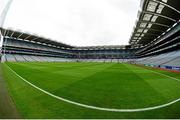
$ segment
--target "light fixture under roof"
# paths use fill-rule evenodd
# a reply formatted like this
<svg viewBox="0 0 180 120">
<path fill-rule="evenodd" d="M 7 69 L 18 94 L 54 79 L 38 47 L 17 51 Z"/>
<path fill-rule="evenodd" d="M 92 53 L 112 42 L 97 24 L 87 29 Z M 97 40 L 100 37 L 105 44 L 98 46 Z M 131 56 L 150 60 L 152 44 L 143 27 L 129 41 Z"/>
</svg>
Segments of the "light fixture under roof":
<svg viewBox="0 0 180 120">
<path fill-rule="evenodd" d="M 148 21 L 151 19 L 152 15 L 148 14 L 145 14 L 143 18 L 143 20 Z"/>
<path fill-rule="evenodd" d="M 146 27 L 147 23 L 142 23 L 141 22 L 140 27 L 144 27 L 142 28 Z"/>
<path fill-rule="evenodd" d="M 144 30 L 142 29 L 138 29 L 137 32 L 142 32 Z"/>
<path fill-rule="evenodd" d="M 147 11 L 154 12 L 155 12 L 156 8 L 158 4 L 158 3 L 150 1 L 147 7 Z"/>
<path fill-rule="evenodd" d="M 151 28 L 152 24 L 153 23 L 149 23 L 147 27 L 147 28 Z"/>
<path fill-rule="evenodd" d="M 162 0 L 162 2 L 167 3 L 168 0 Z"/>
<path fill-rule="evenodd" d="M 148 29 L 146 29 L 142 32 L 144 33 L 147 33 Z"/>
<path fill-rule="evenodd" d="M 158 17 L 158 15 L 157 17 L 156 15 L 152 17 L 151 22 L 155 22 Z"/>
<path fill-rule="evenodd" d="M 140 36 L 140 34 L 135 34 L 135 36 Z"/>
<path fill-rule="evenodd" d="M 163 9 L 165 6 L 160 4 L 156 12 L 157 13 L 161 13 Z"/>
</svg>

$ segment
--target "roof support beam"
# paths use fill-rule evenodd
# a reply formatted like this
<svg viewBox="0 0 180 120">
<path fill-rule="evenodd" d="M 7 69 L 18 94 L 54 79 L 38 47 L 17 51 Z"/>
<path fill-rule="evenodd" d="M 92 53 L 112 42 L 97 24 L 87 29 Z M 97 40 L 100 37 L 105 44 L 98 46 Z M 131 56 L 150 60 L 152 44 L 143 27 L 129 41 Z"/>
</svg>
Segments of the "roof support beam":
<svg viewBox="0 0 180 120">
<path fill-rule="evenodd" d="M 5 28 L 4 31 L 2 35 L 5 36 L 7 31 Z"/>
<path fill-rule="evenodd" d="M 173 7 L 165 3 L 155 0 L 150 0 L 155 2 L 161 4 L 175 11 L 180 14 L 180 11 Z"/>
<path fill-rule="evenodd" d="M 156 36 L 160 36 L 155 34 L 150 33 L 145 33 L 146 35 Z M 144 33 L 140 32 L 140 33 L 136 32 L 135 35 L 136 33 L 141 34 L 142 33 L 143 35 Z M 135 37 L 135 36 L 134 35 L 134 37 Z"/>
<path fill-rule="evenodd" d="M 19 39 L 24 33 L 22 33 L 15 39 Z"/>
<path fill-rule="evenodd" d="M 151 29 L 144 27 L 146 28 L 142 27 L 139 27 L 135 29 L 137 31 L 139 29 L 148 29 L 148 32 L 150 30 L 151 31 L 164 32 L 163 30 L 155 29 L 149 28 Z M 139 33 L 141 32 L 137 32 L 135 33 Z"/>
<path fill-rule="evenodd" d="M 164 18 L 170 20 L 174 22 L 178 21 L 174 19 L 163 15 L 152 12 L 142 11 L 143 13 L 147 14 L 156 15 L 156 16 Z"/>
<path fill-rule="evenodd" d="M 6 31 L 5 36 L 8 36 L 9 38 L 8 33 L 9 35 L 9 30 L 7 30 L 7 33 Z"/>
<path fill-rule="evenodd" d="M 30 35 L 25 38 L 24 39 L 26 40 L 32 36 Z"/>
<path fill-rule="evenodd" d="M 33 39 L 30 41 L 35 41 L 33 40 L 40 39 L 38 37 Z"/>
<path fill-rule="evenodd" d="M 169 28 L 170 26 L 164 24 L 152 22 L 146 21 L 144 21 L 142 20 L 137 22 L 142 23 L 149 23 L 161 26 Z"/>
<path fill-rule="evenodd" d="M 12 35 L 11 33 L 10 38 L 12 37 L 15 31 L 12 31 Z"/>
</svg>

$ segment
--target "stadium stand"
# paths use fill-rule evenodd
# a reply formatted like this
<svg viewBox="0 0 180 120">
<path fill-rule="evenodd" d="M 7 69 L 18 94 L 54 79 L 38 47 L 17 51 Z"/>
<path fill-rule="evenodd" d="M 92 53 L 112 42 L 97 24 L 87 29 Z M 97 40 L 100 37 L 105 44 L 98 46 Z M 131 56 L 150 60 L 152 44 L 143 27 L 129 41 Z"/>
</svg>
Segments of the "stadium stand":
<svg viewBox="0 0 180 120">
<path fill-rule="evenodd" d="M 180 51 L 175 51 L 173 52 L 167 53 L 159 55 L 153 56 L 142 58 L 136 60 L 136 63 L 143 64 L 147 64 L 157 66 L 163 65 L 172 66 L 180 66 L 180 62 L 177 60 L 180 60 Z"/>
<path fill-rule="evenodd" d="M 34 61 L 39 62 L 98 62 L 131 62 L 146 65 L 165 68 L 170 69 L 180 70 L 180 7 L 177 0 L 141 0 L 141 9 L 138 14 L 138 18 L 136 22 L 135 26 L 129 41 L 129 45 L 105 46 L 99 46 L 77 47 L 58 42 L 57 41 L 35 35 L 30 34 L 8 29 L 0 28 L 2 34 L 4 38 L 3 46 L 1 53 L 1 61 L 18 62 L 30 62 Z"/>
<path fill-rule="evenodd" d="M 16 35 L 19 32 L 15 31 L 7 30 L 3 29 L 3 32 L 7 35 L 4 35 L 4 40 L 2 52 L 4 54 L 8 54 L 8 58 L 11 54 L 14 56 L 19 55 L 17 59 L 17 61 L 24 61 L 22 56 L 26 55 L 31 56 L 36 56 L 28 59 L 24 58 L 27 61 L 47 61 L 46 57 L 48 57 L 48 61 L 63 61 L 61 60 L 53 60 L 53 59 L 57 58 L 76 59 L 94 59 L 94 60 L 91 61 L 95 61 L 95 59 L 112 59 L 113 60 L 105 60 L 111 62 L 113 61 L 117 61 L 114 59 L 127 59 L 134 58 L 136 49 L 128 48 L 126 48 L 130 46 L 101 46 L 81 47 L 76 47 L 70 46 L 60 43 L 54 43 L 54 41 L 50 40 L 46 41 L 48 40 L 38 37 L 32 38 L 32 40 L 25 40 L 21 38 L 17 35 L 16 38 L 12 35 L 12 33 Z M 21 37 L 22 35 L 26 33 L 22 33 L 21 32 Z M 39 60 L 38 57 L 42 57 Z M 26 38 L 30 36 L 27 35 Z M 33 40 L 37 39 L 36 40 L 36 41 Z"/>
<path fill-rule="evenodd" d="M 137 59 L 133 61 L 138 64 L 142 64 L 152 66 L 170 69 L 180 70 L 180 63 L 179 59 L 180 55 L 179 48 L 180 50 L 180 8 L 179 4 L 177 0 L 142 0 L 141 3 L 141 9 L 138 14 L 138 19 L 136 22 L 136 26 L 135 26 L 129 42 L 133 48 L 141 48 L 140 50 L 135 53 L 137 58 Z"/>
<path fill-rule="evenodd" d="M 4 57 L 5 61 L 12 62 L 72 62 L 74 61 L 75 63 L 75 59 L 72 60 L 72 59 L 59 58 L 55 57 L 47 57 L 39 56 L 25 55 L 19 55 L 15 54 L 15 55 L 10 54 L 6 54 Z"/>
</svg>

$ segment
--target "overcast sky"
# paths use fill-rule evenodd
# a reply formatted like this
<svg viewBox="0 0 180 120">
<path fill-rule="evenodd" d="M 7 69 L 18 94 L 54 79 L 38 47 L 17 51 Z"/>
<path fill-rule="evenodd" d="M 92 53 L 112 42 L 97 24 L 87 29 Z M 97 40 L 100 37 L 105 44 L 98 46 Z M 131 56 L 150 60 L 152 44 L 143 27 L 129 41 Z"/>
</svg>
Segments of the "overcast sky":
<svg viewBox="0 0 180 120">
<path fill-rule="evenodd" d="M 58 41 L 68 44 L 72 45 L 81 46 L 108 45 L 124 45 L 128 44 L 129 39 L 137 18 L 137 14 L 140 4 L 140 0 L 14 0 L 8 12 L 4 26 L 6 28 L 12 28 L 15 30 L 17 29 L 23 31 L 37 34 Z"/>
</svg>

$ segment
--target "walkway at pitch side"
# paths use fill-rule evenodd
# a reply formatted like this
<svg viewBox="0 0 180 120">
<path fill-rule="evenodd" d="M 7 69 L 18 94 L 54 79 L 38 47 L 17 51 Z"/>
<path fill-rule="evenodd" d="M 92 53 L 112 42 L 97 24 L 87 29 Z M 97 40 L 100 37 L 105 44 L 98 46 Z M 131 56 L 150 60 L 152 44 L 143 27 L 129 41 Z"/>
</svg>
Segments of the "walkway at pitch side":
<svg viewBox="0 0 180 120">
<path fill-rule="evenodd" d="M 16 108 L 16 107 L 13 102 L 8 92 L 7 85 L 5 84 L 7 84 L 3 78 L 2 65 L 0 62 L 0 119 L 7 118 L 5 119 L 9 119 L 14 118 L 12 119 L 20 118 L 20 116 Z"/>
</svg>

